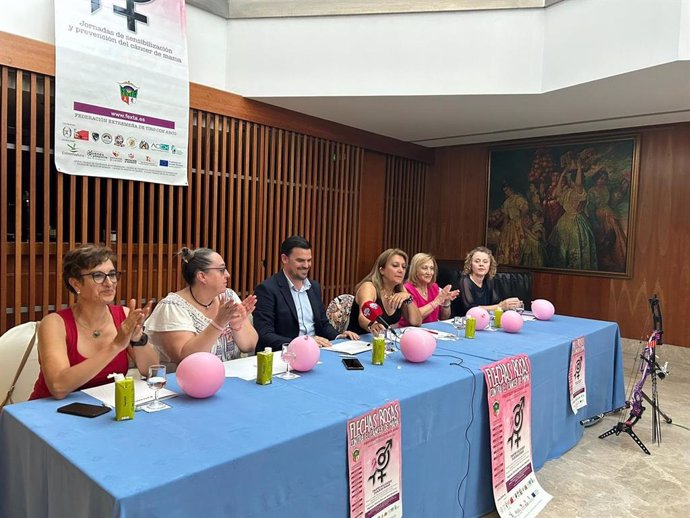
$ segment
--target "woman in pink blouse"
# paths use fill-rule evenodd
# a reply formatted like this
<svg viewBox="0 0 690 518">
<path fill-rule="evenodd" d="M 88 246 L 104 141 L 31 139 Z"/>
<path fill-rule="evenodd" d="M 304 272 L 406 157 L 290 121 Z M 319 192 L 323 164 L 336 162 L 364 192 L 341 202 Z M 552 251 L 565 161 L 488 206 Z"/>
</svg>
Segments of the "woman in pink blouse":
<svg viewBox="0 0 690 518">
<path fill-rule="evenodd" d="M 420 311 L 424 323 L 450 318 L 450 304 L 459 294 L 459 290 L 451 290 L 451 285 L 447 285 L 441 290 L 436 282 L 437 274 L 437 265 L 433 256 L 425 253 L 418 253 L 413 256 L 410 263 L 409 280 L 405 284 L 405 288 L 409 292 Z M 410 325 L 403 317 L 400 322 L 401 327 Z"/>
</svg>

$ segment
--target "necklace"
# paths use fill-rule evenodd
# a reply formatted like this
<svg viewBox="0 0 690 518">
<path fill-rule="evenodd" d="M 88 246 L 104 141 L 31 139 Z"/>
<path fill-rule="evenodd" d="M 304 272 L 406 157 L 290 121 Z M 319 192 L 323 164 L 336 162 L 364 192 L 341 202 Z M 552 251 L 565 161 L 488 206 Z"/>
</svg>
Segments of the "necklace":
<svg viewBox="0 0 690 518">
<path fill-rule="evenodd" d="M 413 284 L 421 296 L 425 299 L 427 298 L 428 294 L 428 285 L 426 285 L 423 289 L 421 286 L 415 285 Z"/>
<path fill-rule="evenodd" d="M 211 300 L 208 304 L 201 303 L 194 295 L 192 289 L 190 285 L 189 290 L 191 295 L 194 301 L 199 305 L 207 309 L 212 305 L 215 299 L 215 298 Z"/>
<path fill-rule="evenodd" d="M 73 311 L 73 315 L 76 323 L 84 329 L 91 332 L 92 337 L 97 339 L 103 334 L 102 329 L 107 323 L 108 314 L 100 325 L 96 329 L 92 329 L 79 322 L 76 315 Z"/>
</svg>

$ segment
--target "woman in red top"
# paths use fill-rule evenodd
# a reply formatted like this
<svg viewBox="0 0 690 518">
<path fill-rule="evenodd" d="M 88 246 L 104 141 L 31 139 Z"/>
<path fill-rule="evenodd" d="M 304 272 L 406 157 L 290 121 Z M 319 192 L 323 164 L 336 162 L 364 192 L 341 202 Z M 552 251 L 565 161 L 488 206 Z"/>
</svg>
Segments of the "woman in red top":
<svg viewBox="0 0 690 518">
<path fill-rule="evenodd" d="M 63 282 L 68 290 L 77 295 L 77 302 L 70 307 L 44 317 L 39 327 L 38 346 L 41 369 L 30 399 L 52 397 L 62 399 L 74 391 L 111 382 L 107 375 L 116 372 L 126 374 L 131 356 L 142 375 L 147 373 L 149 366 L 158 363 L 158 352 L 147 342 L 147 338 L 143 331 L 143 323 L 150 311 L 150 304 L 143 308 L 137 308 L 133 298 L 127 307 L 112 304 L 115 299 L 117 283 L 120 276 L 114 265 L 115 256 L 110 248 L 94 245 L 85 245 L 67 253 L 63 263 Z"/>
</svg>

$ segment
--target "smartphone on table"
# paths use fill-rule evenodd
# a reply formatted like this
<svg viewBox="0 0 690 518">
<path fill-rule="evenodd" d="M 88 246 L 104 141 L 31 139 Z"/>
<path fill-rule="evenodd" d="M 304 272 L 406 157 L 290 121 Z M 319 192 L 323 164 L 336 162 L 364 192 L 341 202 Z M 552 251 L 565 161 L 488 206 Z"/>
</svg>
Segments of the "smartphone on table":
<svg viewBox="0 0 690 518">
<path fill-rule="evenodd" d="M 365 368 L 364 367 L 358 358 L 343 358 L 342 361 L 344 365 L 347 370 L 362 370 Z"/>
<path fill-rule="evenodd" d="M 57 408 L 57 412 L 62 413 L 84 417 L 93 418 L 109 412 L 111 408 L 101 405 L 97 405 L 75 402 L 64 406 Z"/>
</svg>

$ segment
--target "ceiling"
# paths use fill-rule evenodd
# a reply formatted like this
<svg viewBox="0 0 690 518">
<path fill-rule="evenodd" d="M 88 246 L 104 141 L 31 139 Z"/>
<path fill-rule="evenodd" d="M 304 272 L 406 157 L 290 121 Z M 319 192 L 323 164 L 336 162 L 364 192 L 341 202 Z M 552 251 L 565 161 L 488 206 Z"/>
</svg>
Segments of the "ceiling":
<svg viewBox="0 0 690 518">
<path fill-rule="evenodd" d="M 504 140 L 686 121 L 690 121 L 690 62 L 680 61 L 540 94 L 512 95 L 329 97 L 254 98 L 260 101 L 409 142 L 429 147 L 434 147 Z"/>
</svg>

